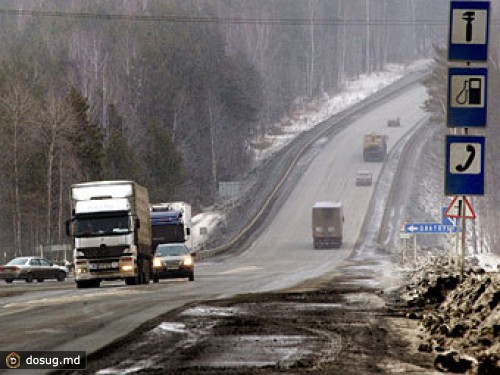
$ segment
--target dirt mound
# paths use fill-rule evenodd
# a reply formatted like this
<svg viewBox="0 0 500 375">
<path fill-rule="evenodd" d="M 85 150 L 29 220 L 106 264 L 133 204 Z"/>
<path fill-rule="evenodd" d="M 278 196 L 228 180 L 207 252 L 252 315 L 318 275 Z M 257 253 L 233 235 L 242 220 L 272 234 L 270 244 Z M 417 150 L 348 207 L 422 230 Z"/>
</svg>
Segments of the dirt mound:
<svg viewBox="0 0 500 375">
<path fill-rule="evenodd" d="M 424 334 L 419 350 L 436 353 L 435 366 L 440 371 L 463 373 L 467 371 L 480 374 L 500 374 L 500 274 L 496 272 L 488 272 L 478 267 L 467 267 L 462 281 L 458 272 L 451 269 L 446 261 L 434 261 L 433 267 L 426 265 L 411 275 L 405 291 L 401 295 L 407 306 L 407 317 L 420 319 Z"/>
</svg>

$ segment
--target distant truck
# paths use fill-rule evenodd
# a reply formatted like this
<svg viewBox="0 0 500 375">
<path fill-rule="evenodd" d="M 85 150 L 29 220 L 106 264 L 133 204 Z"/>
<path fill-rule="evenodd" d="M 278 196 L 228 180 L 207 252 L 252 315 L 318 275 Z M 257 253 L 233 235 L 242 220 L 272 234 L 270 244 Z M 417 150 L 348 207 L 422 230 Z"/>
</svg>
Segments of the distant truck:
<svg viewBox="0 0 500 375">
<path fill-rule="evenodd" d="M 71 202 L 72 218 L 66 222 L 67 234 L 74 237 L 74 255 L 75 279 L 77 288 L 98 287 L 103 280 L 124 279 L 127 285 L 148 284 L 152 275 L 152 263 L 153 255 L 151 243 L 151 230 L 149 197 L 147 189 L 132 181 L 99 181 L 71 185 Z"/>
<path fill-rule="evenodd" d="M 383 161 L 387 153 L 387 136 L 385 135 L 374 133 L 369 133 L 364 135 L 363 150 L 363 161 Z"/>
<path fill-rule="evenodd" d="M 191 227 L 191 205 L 185 202 L 178 202 L 155 203 L 151 205 L 152 246 L 155 250 L 158 244 L 171 243 L 184 243 L 190 248 L 192 248 Z"/>
<path fill-rule="evenodd" d="M 338 248 L 342 245 L 343 237 L 343 226 L 344 220 L 342 204 L 339 202 L 324 201 L 326 202 L 316 202 L 312 209 L 312 223 L 313 243 L 315 249 L 328 248 Z"/>
</svg>

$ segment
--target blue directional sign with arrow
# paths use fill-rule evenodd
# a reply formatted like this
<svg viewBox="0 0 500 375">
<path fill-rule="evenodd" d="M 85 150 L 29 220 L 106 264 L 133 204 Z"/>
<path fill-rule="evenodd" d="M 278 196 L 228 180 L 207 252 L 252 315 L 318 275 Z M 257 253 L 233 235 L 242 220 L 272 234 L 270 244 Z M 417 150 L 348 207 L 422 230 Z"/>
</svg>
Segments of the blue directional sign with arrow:
<svg viewBox="0 0 500 375">
<path fill-rule="evenodd" d="M 440 223 L 406 223 L 405 226 L 405 232 L 412 234 L 440 234 L 453 232 L 453 233 L 457 231 L 457 227 L 452 225 L 444 225 Z"/>
<path fill-rule="evenodd" d="M 486 1 L 452 1 L 450 12 L 449 51 L 448 60 L 453 61 L 468 61 L 485 62 L 488 58 L 488 39 L 489 17 L 490 3 Z"/>
<path fill-rule="evenodd" d="M 485 136 L 464 136 L 446 135 L 446 156 L 445 179 L 445 195 L 484 195 L 484 180 Z"/>
</svg>

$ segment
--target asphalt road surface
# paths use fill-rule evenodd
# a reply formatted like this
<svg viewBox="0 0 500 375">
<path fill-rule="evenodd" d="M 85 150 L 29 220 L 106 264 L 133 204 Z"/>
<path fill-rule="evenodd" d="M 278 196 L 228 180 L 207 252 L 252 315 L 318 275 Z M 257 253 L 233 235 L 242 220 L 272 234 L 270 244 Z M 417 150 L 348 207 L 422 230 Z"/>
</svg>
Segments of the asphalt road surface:
<svg viewBox="0 0 500 375">
<path fill-rule="evenodd" d="M 423 86 L 414 86 L 371 112 L 353 121 L 352 125 L 331 139 L 321 139 L 314 146 L 318 152 L 290 195 L 262 233 L 246 251 L 235 257 L 225 257 L 222 262 L 202 262 L 196 265 L 195 281 L 175 280 L 163 280 L 159 283 L 132 287 L 117 283 L 106 282 L 98 289 L 77 290 L 70 279 L 63 283 L 51 282 L 28 284 L 21 282 L 0 286 L 0 350 L 10 351 L 33 350 L 84 350 L 91 353 L 121 337 L 146 321 L 166 312 L 191 302 L 224 298 L 243 293 L 251 293 L 289 288 L 306 280 L 334 272 L 343 260 L 351 253 L 360 233 L 374 187 L 355 187 L 356 172 L 360 169 L 372 171 L 375 181 L 381 171 L 382 163 L 364 163 L 362 159 L 362 140 L 365 132 L 376 131 L 389 135 L 389 149 L 426 116 L 420 108 L 426 97 Z M 313 250 L 311 232 L 311 207 L 315 202 L 326 200 L 342 201 L 344 208 L 344 244 L 340 250 Z M 401 128 L 387 128 L 388 117 L 401 117 Z"/>
</svg>

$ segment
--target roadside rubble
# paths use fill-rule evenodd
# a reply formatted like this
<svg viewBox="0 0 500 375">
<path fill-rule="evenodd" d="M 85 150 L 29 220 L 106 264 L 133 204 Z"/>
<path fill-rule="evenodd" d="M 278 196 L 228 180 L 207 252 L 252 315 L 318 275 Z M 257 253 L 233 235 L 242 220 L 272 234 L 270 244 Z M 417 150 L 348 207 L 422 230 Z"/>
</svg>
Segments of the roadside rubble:
<svg viewBox="0 0 500 375">
<path fill-rule="evenodd" d="M 500 373 L 500 275 L 498 271 L 488 271 L 475 265 L 479 263 L 473 259 L 466 264 L 463 281 L 460 277 L 460 272 L 455 268 L 451 267 L 447 260 L 436 258 L 428 258 L 417 270 L 408 272 L 408 281 L 401 294 L 401 300 L 405 306 L 407 319 L 420 319 L 421 329 L 419 351 L 435 354 L 434 368 L 443 372 L 465 373 L 486 375 Z"/>
</svg>

